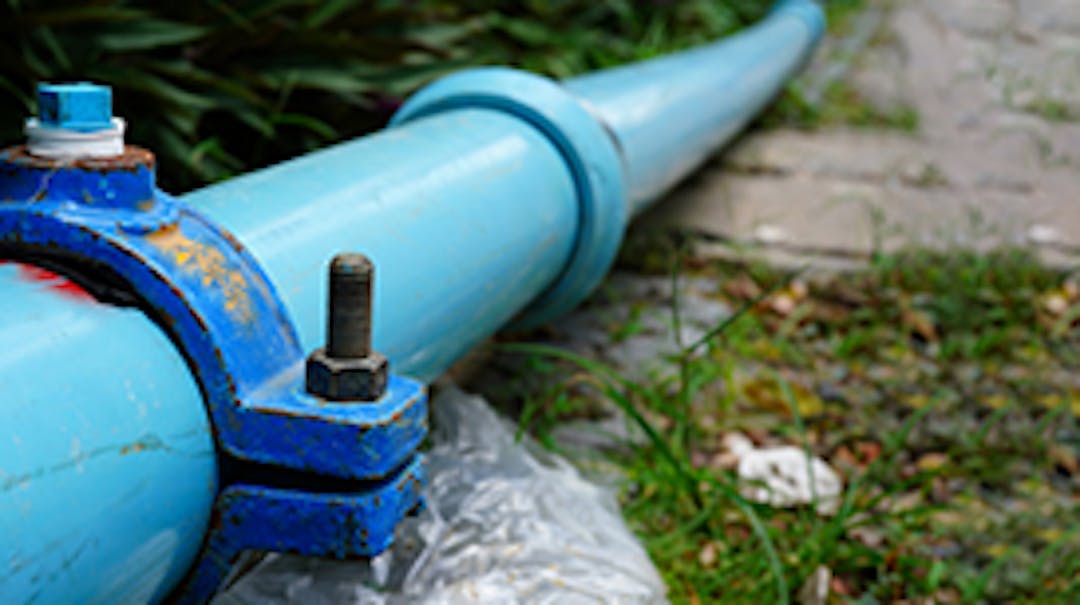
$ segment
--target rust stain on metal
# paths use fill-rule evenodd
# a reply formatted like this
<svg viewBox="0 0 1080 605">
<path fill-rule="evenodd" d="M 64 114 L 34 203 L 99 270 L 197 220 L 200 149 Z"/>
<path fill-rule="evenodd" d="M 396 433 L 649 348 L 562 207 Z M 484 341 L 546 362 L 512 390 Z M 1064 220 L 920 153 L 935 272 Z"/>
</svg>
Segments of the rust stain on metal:
<svg viewBox="0 0 1080 605">
<path fill-rule="evenodd" d="M 180 268 L 186 272 L 197 275 L 203 288 L 215 288 L 220 291 L 224 299 L 224 309 L 245 324 L 254 320 L 248 280 L 240 271 L 230 265 L 222 252 L 213 246 L 191 239 L 176 225 L 169 225 L 145 236 L 149 242 L 164 253 Z"/>
<path fill-rule="evenodd" d="M 28 168 L 39 169 L 53 169 L 73 167 L 89 171 L 108 172 L 119 170 L 125 170 L 134 171 L 140 168 L 155 168 L 156 159 L 153 153 L 143 148 L 130 145 L 125 146 L 123 154 L 114 157 L 100 158 L 56 159 L 32 155 L 24 144 L 4 150 L 2 159 L 12 164 Z"/>
<path fill-rule="evenodd" d="M 222 235 L 234 249 L 238 252 L 243 252 L 245 248 L 241 242 L 230 232 L 226 230 L 222 230 L 221 233 Z"/>
</svg>

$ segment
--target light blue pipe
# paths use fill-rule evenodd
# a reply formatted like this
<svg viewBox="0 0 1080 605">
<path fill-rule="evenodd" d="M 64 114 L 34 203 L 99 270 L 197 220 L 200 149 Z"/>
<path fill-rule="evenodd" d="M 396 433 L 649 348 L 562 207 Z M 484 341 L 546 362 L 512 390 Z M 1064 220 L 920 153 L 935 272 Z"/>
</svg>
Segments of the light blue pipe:
<svg viewBox="0 0 1080 605">
<path fill-rule="evenodd" d="M 530 325 L 560 314 L 586 296 L 608 269 L 628 219 L 732 137 L 804 62 L 821 33 L 821 12 L 808 0 L 783 1 L 767 21 L 729 40 L 657 61 L 570 80 L 564 88 L 540 78 L 498 68 L 466 72 L 435 84 L 408 101 L 391 129 L 184 196 L 247 244 L 275 283 L 308 350 L 323 344 L 326 262 L 336 252 L 357 249 L 376 262 L 374 346 L 388 355 L 395 370 L 429 381 L 475 344 L 511 320 Z M 217 484 L 212 442 L 200 395 L 180 356 L 154 325 L 138 312 L 62 296 L 9 265 L 0 267 L 0 375 L 3 379 L 0 433 L 0 603 L 141 602 L 158 600 L 181 579 L 199 547 Z"/>
<path fill-rule="evenodd" d="M 572 78 L 563 85 L 585 102 L 609 128 L 623 153 L 631 213 L 636 214 L 673 187 L 746 126 L 779 92 L 782 84 L 800 68 L 824 32 L 825 20 L 821 9 L 808 0 L 782 0 L 774 5 L 771 16 L 756 26 L 712 44 L 681 53 Z"/>
<path fill-rule="evenodd" d="M 55 278 L 42 277 L 13 264 L 0 265 L 0 315 L 0 374 L 3 378 L 0 405 L 0 604 L 69 603 L 101 604 L 149 602 L 160 598 L 185 572 L 200 547 L 217 481 L 213 442 L 200 394 L 182 359 L 168 339 L 137 310 L 92 303 Z"/>
</svg>

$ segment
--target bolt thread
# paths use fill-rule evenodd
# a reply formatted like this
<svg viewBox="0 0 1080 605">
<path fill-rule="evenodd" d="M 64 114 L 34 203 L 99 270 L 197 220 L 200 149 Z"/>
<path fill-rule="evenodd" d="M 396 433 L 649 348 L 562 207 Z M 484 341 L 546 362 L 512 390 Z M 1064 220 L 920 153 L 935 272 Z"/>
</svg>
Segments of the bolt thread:
<svg viewBox="0 0 1080 605">
<path fill-rule="evenodd" d="M 335 256 L 330 266 L 329 283 L 329 313 L 327 343 L 327 353 L 330 357 L 345 358 L 358 358 L 368 356 L 371 352 L 371 296 L 374 267 L 370 259 L 361 254 L 349 253 Z"/>
</svg>

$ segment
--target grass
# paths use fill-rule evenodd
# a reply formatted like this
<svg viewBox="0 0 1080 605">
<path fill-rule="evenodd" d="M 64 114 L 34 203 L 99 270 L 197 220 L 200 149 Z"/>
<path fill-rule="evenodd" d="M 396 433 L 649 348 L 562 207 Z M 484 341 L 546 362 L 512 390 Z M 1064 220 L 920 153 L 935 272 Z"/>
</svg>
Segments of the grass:
<svg viewBox="0 0 1080 605">
<path fill-rule="evenodd" d="M 765 127 L 787 126 L 805 129 L 814 129 L 828 126 L 843 125 L 859 128 L 889 129 L 907 133 L 917 132 L 919 124 L 919 116 L 916 110 L 909 106 L 882 108 L 870 103 L 848 82 L 841 80 L 831 84 L 825 91 L 820 103 L 812 104 L 805 100 L 797 84 L 790 85 L 768 113 L 764 114 L 758 123 Z"/>
<path fill-rule="evenodd" d="M 895 130 L 912 134 L 919 129 L 919 113 L 910 105 L 898 105 L 887 107 L 880 107 L 868 99 L 850 83 L 842 78 L 828 85 L 822 92 L 819 99 L 812 102 L 802 93 L 805 77 L 791 82 L 769 111 L 758 120 L 759 125 L 766 127 L 783 126 L 810 130 L 824 127 L 841 125 L 857 128 L 871 128 Z M 867 7 L 867 0 L 835 0 L 825 4 L 829 38 L 842 38 L 852 36 L 857 16 Z M 870 46 L 887 43 L 889 36 L 888 31 L 884 29 L 874 34 Z M 842 51 L 825 46 L 820 52 L 832 52 L 835 56 Z"/>
<path fill-rule="evenodd" d="M 1059 122 L 1064 123 L 1080 121 L 1080 110 L 1068 104 L 1058 100 L 1044 98 L 1040 98 L 1023 108 L 1024 110 L 1037 115 L 1050 122 Z"/>
<path fill-rule="evenodd" d="M 1023 251 L 933 253 L 914 251 L 877 257 L 867 270 L 816 281 L 763 267 L 707 263 L 679 253 L 671 276 L 714 279 L 733 314 L 695 342 L 681 342 L 662 372 L 635 380 L 623 369 L 550 342 L 514 342 L 501 344 L 503 361 L 525 365 L 542 388 L 520 388 L 528 379 L 490 397 L 523 406 L 522 426 L 556 448 L 551 429 L 569 417 L 595 415 L 606 406 L 619 408 L 645 440 L 604 454 L 621 469 L 623 512 L 664 576 L 674 603 L 794 602 L 815 570 L 829 570 L 830 603 L 998 603 L 1073 603 L 1080 597 L 1080 389 L 1073 378 L 1080 363 L 1080 286 L 1063 272 L 1044 268 Z M 777 508 L 747 500 L 722 444 L 723 434 L 742 431 L 759 444 L 793 444 L 822 457 L 844 477 L 845 489 L 837 514 L 818 516 L 811 507 Z M 674 295 L 667 311 L 674 334 L 680 334 L 681 298 Z M 641 324 L 643 309 L 623 322 Z"/>
</svg>

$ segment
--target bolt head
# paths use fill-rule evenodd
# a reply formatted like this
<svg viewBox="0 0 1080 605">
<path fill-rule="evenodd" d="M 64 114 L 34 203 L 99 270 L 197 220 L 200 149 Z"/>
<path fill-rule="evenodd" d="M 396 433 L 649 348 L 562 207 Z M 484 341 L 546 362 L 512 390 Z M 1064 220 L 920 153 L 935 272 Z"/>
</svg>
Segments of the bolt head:
<svg viewBox="0 0 1080 605">
<path fill-rule="evenodd" d="M 86 82 L 58 84 L 41 83 L 38 87 L 39 122 L 46 127 L 86 132 L 112 129 L 112 92 L 110 87 Z"/>
<path fill-rule="evenodd" d="M 324 349 L 318 349 L 309 356 L 306 367 L 306 388 L 309 393 L 333 401 L 374 401 L 380 398 L 386 390 L 388 373 L 388 362 L 385 356 L 374 352 L 366 356 L 357 358 L 337 358 L 328 356 Z"/>
</svg>

